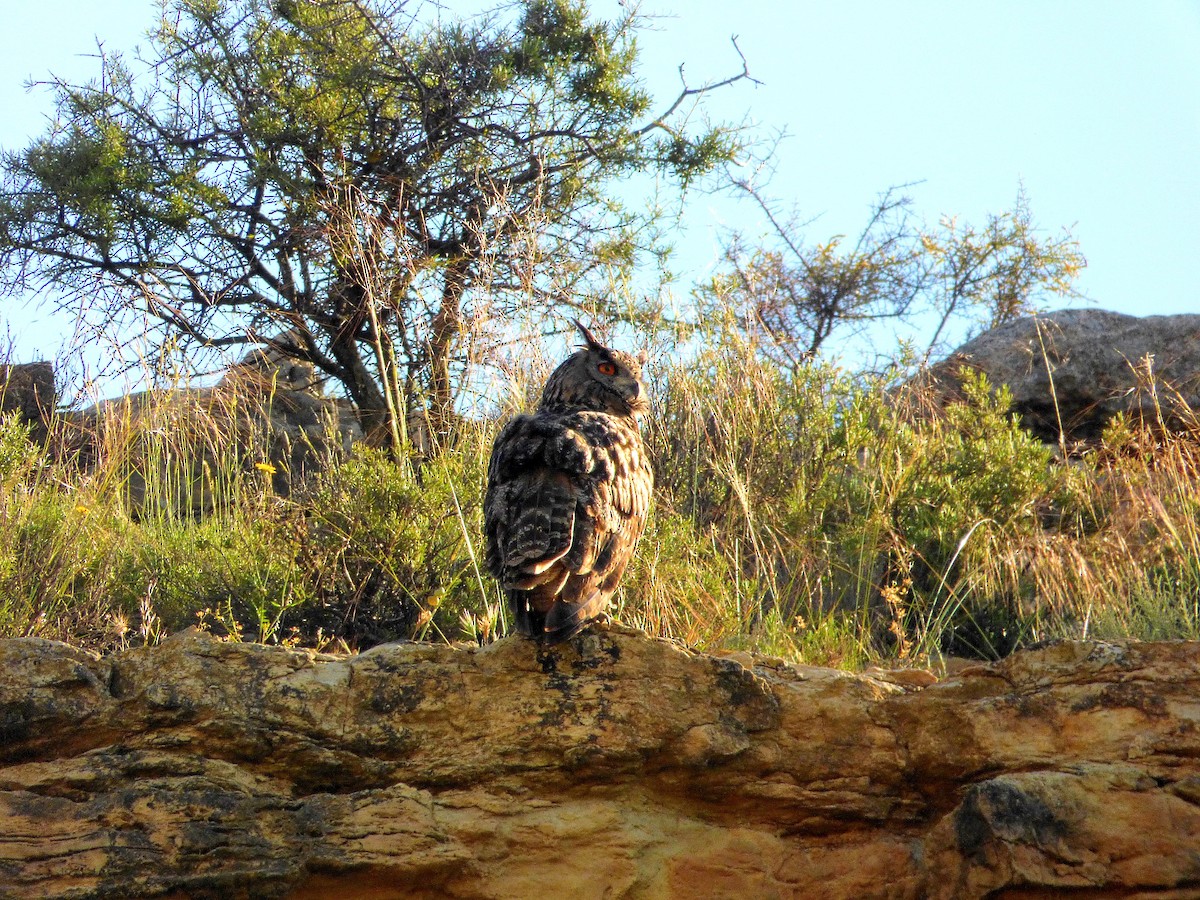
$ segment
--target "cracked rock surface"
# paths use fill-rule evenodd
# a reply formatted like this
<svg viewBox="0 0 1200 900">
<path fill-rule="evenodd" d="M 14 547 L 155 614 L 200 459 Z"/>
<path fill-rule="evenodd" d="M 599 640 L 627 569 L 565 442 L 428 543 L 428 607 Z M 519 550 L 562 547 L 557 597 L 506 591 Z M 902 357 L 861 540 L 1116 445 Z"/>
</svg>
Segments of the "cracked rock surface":
<svg viewBox="0 0 1200 900">
<path fill-rule="evenodd" d="M 1058 643 L 942 679 L 920 672 L 849 674 L 741 654 L 716 658 L 614 626 L 547 651 L 514 637 L 481 649 L 394 643 L 349 657 L 219 641 L 194 633 L 101 659 L 67 645 L 32 639 L 0 641 L 0 898 L 435 898 L 767 898 L 1180 897 L 1200 895 L 1200 643 Z"/>
</svg>

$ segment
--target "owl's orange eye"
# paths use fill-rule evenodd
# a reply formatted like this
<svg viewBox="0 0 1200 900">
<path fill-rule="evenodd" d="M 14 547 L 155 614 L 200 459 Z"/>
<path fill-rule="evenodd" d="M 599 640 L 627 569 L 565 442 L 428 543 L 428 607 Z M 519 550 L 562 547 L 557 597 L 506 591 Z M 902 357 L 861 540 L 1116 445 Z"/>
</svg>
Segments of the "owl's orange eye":
<svg viewBox="0 0 1200 900">
<path fill-rule="evenodd" d="M 614 376 L 617 372 L 617 366 L 611 362 L 600 362 L 598 366 L 598 371 L 605 376 Z"/>
</svg>

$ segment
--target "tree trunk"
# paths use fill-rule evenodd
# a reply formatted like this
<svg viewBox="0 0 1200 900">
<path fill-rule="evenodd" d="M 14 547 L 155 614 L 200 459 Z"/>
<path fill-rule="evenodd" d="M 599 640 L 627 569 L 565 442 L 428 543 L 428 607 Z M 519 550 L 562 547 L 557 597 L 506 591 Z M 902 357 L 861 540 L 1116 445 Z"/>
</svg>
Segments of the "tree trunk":
<svg viewBox="0 0 1200 900">
<path fill-rule="evenodd" d="M 462 300 L 466 287 L 469 265 L 468 260 L 460 258 L 452 261 L 447 267 L 444 280 L 440 306 L 432 321 L 429 345 L 430 389 L 430 425 L 435 435 L 447 436 L 453 420 L 454 386 L 451 381 L 450 364 L 461 338 L 463 325 Z"/>
<path fill-rule="evenodd" d="M 379 380 L 364 362 L 360 347 L 360 333 L 366 318 L 366 290 L 351 278 L 343 276 L 332 290 L 331 298 L 334 302 L 335 319 L 324 326 L 329 343 L 329 350 L 340 368 L 339 377 L 357 408 L 361 426 L 370 444 L 390 446 L 393 431 L 390 427 L 388 406 Z"/>
<path fill-rule="evenodd" d="M 345 372 L 343 380 L 358 410 L 361 427 L 371 445 L 390 445 L 392 432 L 386 400 L 376 379 L 364 363 L 357 342 L 353 337 L 336 334 L 330 340 L 332 354 Z"/>
</svg>

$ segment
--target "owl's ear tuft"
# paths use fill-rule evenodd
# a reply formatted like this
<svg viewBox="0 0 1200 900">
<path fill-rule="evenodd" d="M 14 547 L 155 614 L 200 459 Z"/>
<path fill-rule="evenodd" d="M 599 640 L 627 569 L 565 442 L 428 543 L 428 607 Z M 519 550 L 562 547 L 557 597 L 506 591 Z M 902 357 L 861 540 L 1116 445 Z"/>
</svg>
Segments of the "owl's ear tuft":
<svg viewBox="0 0 1200 900">
<path fill-rule="evenodd" d="M 649 354 L 647 349 L 643 348 L 638 353 L 636 358 L 640 366 L 643 366 L 647 364 L 649 360 Z"/>
<path fill-rule="evenodd" d="M 604 348 L 594 337 L 590 331 L 578 319 L 572 319 L 573 322 L 584 338 L 586 349 L 593 350 L 600 350 Z"/>
</svg>

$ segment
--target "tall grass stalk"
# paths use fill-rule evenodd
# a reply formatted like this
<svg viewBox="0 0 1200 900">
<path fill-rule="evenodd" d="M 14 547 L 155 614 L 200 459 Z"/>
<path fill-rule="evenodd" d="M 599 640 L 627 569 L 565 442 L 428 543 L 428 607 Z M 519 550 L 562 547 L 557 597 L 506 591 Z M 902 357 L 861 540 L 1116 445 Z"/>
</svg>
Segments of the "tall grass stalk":
<svg viewBox="0 0 1200 900">
<path fill-rule="evenodd" d="M 806 662 L 841 665 L 920 664 L 948 655 L 999 656 L 1029 641 L 1057 637 L 1200 637 L 1200 426 L 1178 397 L 1162 391 L 1144 365 L 1145 419 L 1115 419 L 1095 445 L 1070 457 L 1037 442 L 1007 413 L 1009 397 L 980 378 L 966 378 L 963 399 L 945 405 L 918 389 L 812 362 L 782 371 L 748 344 L 713 327 L 695 356 L 675 361 L 667 343 L 650 349 L 663 363 L 653 374 L 654 414 L 645 425 L 659 481 L 646 535 L 617 596 L 615 615 L 654 634 L 710 650 L 754 649 Z M 329 644 L 353 649 L 400 638 L 494 640 L 507 630 L 500 595 L 480 566 L 483 491 L 491 439 L 508 415 L 531 407 L 551 363 L 534 340 L 525 351 L 491 359 L 501 387 L 417 449 L 402 429 L 391 452 L 362 446 L 346 459 L 333 454 L 286 496 L 280 491 L 271 434 L 253 405 L 270 401 L 271 392 L 166 389 L 56 419 L 43 448 L 15 418 L 0 423 L 0 634 L 65 638 L 102 648 L 149 640 L 198 622 L 231 639 Z M 393 378 L 390 397 L 403 411 L 407 389 Z"/>
</svg>

